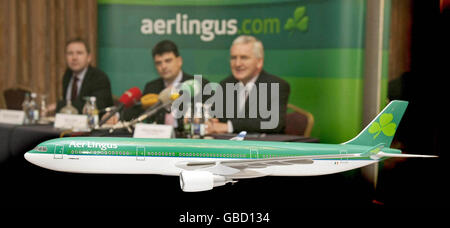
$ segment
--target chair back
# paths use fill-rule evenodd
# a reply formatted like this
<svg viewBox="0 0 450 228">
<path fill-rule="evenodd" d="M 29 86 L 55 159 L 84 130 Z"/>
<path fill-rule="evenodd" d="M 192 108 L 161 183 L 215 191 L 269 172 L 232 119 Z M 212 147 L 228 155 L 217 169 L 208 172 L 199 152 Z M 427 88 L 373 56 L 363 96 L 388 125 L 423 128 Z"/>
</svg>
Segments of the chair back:
<svg viewBox="0 0 450 228">
<path fill-rule="evenodd" d="M 286 117 L 286 121 L 285 134 L 295 135 L 299 135 L 307 137 L 311 137 L 310 136 L 314 123 L 314 117 L 311 113 L 291 104 L 288 104 L 288 108 L 294 111 L 292 112 L 288 112 L 287 116 Z"/>
<path fill-rule="evenodd" d="M 25 94 L 28 93 L 30 93 L 30 90 L 23 88 L 10 88 L 3 91 L 3 95 L 5 100 L 6 106 L 7 109 L 14 110 L 22 110 L 22 104 L 25 98 Z"/>
</svg>

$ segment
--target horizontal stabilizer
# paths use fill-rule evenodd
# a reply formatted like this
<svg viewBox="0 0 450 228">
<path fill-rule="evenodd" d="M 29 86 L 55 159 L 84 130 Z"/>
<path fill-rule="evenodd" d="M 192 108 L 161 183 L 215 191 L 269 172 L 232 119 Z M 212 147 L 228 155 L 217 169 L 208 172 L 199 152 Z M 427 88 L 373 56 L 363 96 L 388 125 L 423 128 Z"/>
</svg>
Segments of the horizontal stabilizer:
<svg viewBox="0 0 450 228">
<path fill-rule="evenodd" d="M 246 131 L 241 131 L 237 136 L 230 139 L 231 140 L 239 141 L 243 141 L 247 133 Z"/>
<path fill-rule="evenodd" d="M 381 143 L 371 148 L 365 152 L 361 154 L 361 157 L 368 157 L 379 154 L 384 147 L 385 144 L 383 143 Z"/>
<path fill-rule="evenodd" d="M 379 159 L 383 157 L 390 157 L 409 158 L 429 158 L 438 157 L 434 155 L 427 155 L 407 154 L 402 154 L 399 150 L 399 153 L 387 153 L 382 151 L 385 145 L 384 143 L 381 143 L 371 148 L 365 152 L 361 154 L 361 157 L 369 157 L 372 159 L 378 160 Z"/>
<path fill-rule="evenodd" d="M 431 155 L 427 155 L 409 154 L 402 154 L 390 153 L 380 152 L 375 156 L 380 157 L 392 157 L 409 158 L 407 157 L 416 158 L 434 158 L 439 156 Z"/>
</svg>

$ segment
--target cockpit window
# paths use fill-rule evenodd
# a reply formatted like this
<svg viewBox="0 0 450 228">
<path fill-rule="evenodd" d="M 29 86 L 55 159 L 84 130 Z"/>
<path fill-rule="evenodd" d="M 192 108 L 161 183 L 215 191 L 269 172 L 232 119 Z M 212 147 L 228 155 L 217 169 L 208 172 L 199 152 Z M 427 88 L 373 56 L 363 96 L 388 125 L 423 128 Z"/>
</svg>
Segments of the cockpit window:
<svg viewBox="0 0 450 228">
<path fill-rule="evenodd" d="M 38 151 L 39 152 L 47 152 L 47 147 L 45 146 L 37 146 L 34 150 Z"/>
</svg>

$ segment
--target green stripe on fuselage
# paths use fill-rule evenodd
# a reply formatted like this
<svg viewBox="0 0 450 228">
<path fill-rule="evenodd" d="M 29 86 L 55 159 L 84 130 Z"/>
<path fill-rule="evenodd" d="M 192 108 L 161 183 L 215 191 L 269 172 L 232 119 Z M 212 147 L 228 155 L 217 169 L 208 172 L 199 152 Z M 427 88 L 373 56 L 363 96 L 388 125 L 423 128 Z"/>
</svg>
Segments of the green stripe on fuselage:
<svg viewBox="0 0 450 228">
<path fill-rule="evenodd" d="M 48 148 L 46 152 L 33 150 L 29 153 L 37 153 L 50 154 L 61 153 L 61 149 L 65 155 L 82 155 L 105 156 L 141 156 L 145 157 L 206 158 L 248 159 L 280 157 L 295 156 L 322 155 L 333 155 L 361 153 L 371 148 L 365 146 L 353 145 L 331 144 L 298 143 L 284 142 L 241 141 L 223 140 L 174 139 L 149 139 L 127 138 L 108 138 L 104 137 L 100 138 L 91 137 L 87 138 L 79 137 L 67 138 L 55 139 L 44 142 L 38 145 Z M 365 158 L 357 157 L 358 160 L 371 158 Z"/>
</svg>

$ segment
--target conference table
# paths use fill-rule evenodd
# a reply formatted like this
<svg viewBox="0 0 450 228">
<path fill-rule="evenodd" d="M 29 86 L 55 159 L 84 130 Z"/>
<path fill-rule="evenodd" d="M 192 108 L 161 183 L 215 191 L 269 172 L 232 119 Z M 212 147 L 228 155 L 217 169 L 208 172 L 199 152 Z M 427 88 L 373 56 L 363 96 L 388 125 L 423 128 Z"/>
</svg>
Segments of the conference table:
<svg viewBox="0 0 450 228">
<path fill-rule="evenodd" d="M 120 137 L 132 137 L 132 134 L 125 130 L 117 130 L 110 134 L 108 130 L 96 130 L 89 132 L 72 132 L 54 128 L 52 124 L 20 125 L 16 125 L 0 123 L 0 164 L 7 161 L 8 159 L 22 157 L 24 153 L 32 149 L 40 143 L 47 140 L 61 137 L 84 136 Z M 309 143 L 319 142 L 317 138 L 312 138 L 295 135 L 275 134 L 256 134 L 248 133 L 244 140 L 269 141 L 302 142 L 311 142 Z M 236 136 L 236 134 L 213 134 L 208 137 L 214 139 L 229 139 Z"/>
<path fill-rule="evenodd" d="M 32 149 L 41 142 L 51 139 L 60 137 L 61 130 L 56 129 L 51 125 L 16 125 L 0 123 L 0 163 L 5 162 L 9 159 L 21 156 L 27 151 Z"/>
</svg>

